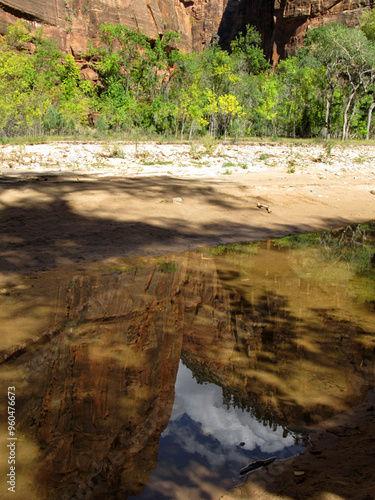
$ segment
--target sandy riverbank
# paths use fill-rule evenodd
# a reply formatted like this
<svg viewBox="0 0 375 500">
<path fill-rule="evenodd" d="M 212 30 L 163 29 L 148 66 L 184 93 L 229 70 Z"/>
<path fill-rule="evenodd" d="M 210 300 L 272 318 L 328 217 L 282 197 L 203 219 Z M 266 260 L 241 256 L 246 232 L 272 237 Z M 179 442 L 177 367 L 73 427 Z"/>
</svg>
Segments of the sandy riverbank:
<svg viewBox="0 0 375 500">
<path fill-rule="evenodd" d="M 108 158 L 114 151 L 108 145 L 92 144 L 52 144 L 21 147 L 3 146 L 0 151 L 1 263 L 0 271 L 19 272 L 35 269 L 46 269 L 79 261 L 139 254 L 155 254 L 226 242 L 256 240 L 340 226 L 350 221 L 357 222 L 374 219 L 375 209 L 375 162 L 375 147 L 342 148 L 337 146 L 328 154 L 324 146 L 247 145 L 219 146 L 215 154 L 185 145 L 152 144 L 118 146 L 123 158 Z M 258 203 L 269 206 L 272 213 L 257 207 Z M 98 166 L 98 160 L 106 163 Z"/>
</svg>

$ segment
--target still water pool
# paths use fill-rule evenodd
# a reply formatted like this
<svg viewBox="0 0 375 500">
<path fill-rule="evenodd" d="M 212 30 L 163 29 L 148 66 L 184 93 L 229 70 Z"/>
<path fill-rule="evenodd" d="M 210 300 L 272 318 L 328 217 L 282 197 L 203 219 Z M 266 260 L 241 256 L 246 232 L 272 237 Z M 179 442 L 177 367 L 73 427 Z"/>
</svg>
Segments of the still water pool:
<svg viewBox="0 0 375 500">
<path fill-rule="evenodd" d="M 148 499 L 199 498 L 219 498 L 223 491 L 227 491 L 239 483 L 239 473 L 247 464 L 273 457 L 284 459 L 299 453 L 304 449 L 303 445 L 298 443 L 298 438 L 281 426 L 257 418 L 251 414 L 251 409 L 240 408 L 232 401 L 223 402 L 222 388 L 211 383 L 198 383 L 193 374 L 181 361 L 178 372 L 175 387 L 175 400 L 171 416 L 167 427 L 160 437 L 157 468 L 151 473 L 148 484 L 140 495 L 131 498 Z"/>
<path fill-rule="evenodd" d="M 369 388 L 375 385 L 375 225 L 350 226 L 330 233 L 305 235 L 256 243 L 235 244 L 157 258 L 120 259 L 87 265 L 83 268 L 7 277 L 0 295 L 0 375 L 2 384 L 1 415 L 7 415 L 6 387 L 16 388 L 17 481 L 17 498 L 33 500 L 104 499 L 217 499 L 241 480 L 239 471 L 249 463 L 273 457 L 280 460 L 300 452 L 306 443 L 295 430 L 323 420 L 360 402 Z M 0 451 L 1 479 L 9 472 L 5 445 Z M 5 418 L 0 426 L 3 443 L 9 436 Z"/>
</svg>

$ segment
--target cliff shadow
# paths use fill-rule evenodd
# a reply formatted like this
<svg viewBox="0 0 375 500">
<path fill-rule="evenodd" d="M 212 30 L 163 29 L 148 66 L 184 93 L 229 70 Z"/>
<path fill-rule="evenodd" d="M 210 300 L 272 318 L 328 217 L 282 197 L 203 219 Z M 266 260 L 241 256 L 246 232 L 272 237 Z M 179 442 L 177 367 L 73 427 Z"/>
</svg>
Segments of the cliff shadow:
<svg viewBox="0 0 375 500">
<path fill-rule="evenodd" d="M 238 1 L 234 0 L 229 0 L 226 7 L 218 30 L 218 34 L 220 38 L 220 45 L 224 50 L 229 50 L 231 41 L 241 32 L 245 32 L 247 25 L 255 26 L 261 35 L 263 48 L 265 55 L 268 60 L 272 60 L 272 46 L 274 26 L 274 0 L 258 0 L 250 2 L 243 0 Z"/>
</svg>

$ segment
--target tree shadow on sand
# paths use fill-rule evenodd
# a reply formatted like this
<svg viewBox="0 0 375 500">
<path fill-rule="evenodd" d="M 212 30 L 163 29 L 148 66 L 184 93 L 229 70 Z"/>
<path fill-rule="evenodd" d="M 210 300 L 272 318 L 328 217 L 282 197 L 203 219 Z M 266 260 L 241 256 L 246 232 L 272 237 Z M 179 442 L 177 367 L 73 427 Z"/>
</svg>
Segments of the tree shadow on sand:
<svg viewBox="0 0 375 500">
<path fill-rule="evenodd" d="M 5 272 L 27 271 L 37 269 L 50 269 L 60 265 L 102 258 L 117 257 L 132 254 L 152 253 L 159 254 L 199 246 L 234 241 L 254 240 L 254 234 L 261 229 L 263 235 L 271 236 L 313 231 L 314 227 L 307 224 L 276 224 L 267 219 L 267 227 L 250 222 L 248 213 L 260 213 L 254 204 L 247 207 L 247 215 L 242 217 L 245 222 L 231 221 L 231 214 L 240 214 L 244 206 L 234 195 L 226 194 L 220 186 L 212 183 L 161 177 L 124 179 L 108 178 L 103 179 L 84 176 L 60 175 L 31 175 L 21 178 L 8 176 L 0 179 L 1 212 L 0 219 L 0 271 Z M 214 221 L 198 223 L 184 214 L 185 205 L 179 213 L 171 200 L 182 196 L 194 205 L 195 199 L 199 207 L 214 207 L 218 214 Z M 112 217 L 111 206 L 106 206 L 99 216 L 97 210 L 97 196 L 104 194 L 112 199 L 124 201 L 120 208 L 116 204 Z M 85 211 L 74 209 L 71 202 L 72 195 L 79 201 L 79 197 L 89 196 Z M 337 226 L 347 221 L 327 218 L 322 218 L 321 225 L 327 227 Z M 138 201 L 147 204 L 146 213 L 139 208 Z M 166 203 L 165 210 L 161 211 L 159 203 Z M 122 220 L 118 218 L 120 212 Z"/>
</svg>

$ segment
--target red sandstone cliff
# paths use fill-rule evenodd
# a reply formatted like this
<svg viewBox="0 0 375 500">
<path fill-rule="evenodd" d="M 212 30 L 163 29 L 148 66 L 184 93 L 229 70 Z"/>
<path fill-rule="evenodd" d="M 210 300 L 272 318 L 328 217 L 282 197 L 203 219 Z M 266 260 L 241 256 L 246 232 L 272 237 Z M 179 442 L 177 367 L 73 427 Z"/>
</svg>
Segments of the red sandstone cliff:
<svg viewBox="0 0 375 500">
<path fill-rule="evenodd" d="M 204 45 L 210 42 L 212 36 L 217 30 L 223 14 L 224 2 L 202 0 L 196 1 L 168 0 L 141 0 L 134 2 L 127 0 L 57 0 L 53 2 L 48 2 L 44 0 L 6 0 L 0 3 L 0 32 L 4 33 L 8 24 L 13 23 L 20 18 L 25 19 L 33 28 L 44 24 L 44 30 L 46 34 L 55 38 L 63 50 L 70 51 L 78 57 L 86 48 L 87 41 L 96 42 L 100 23 L 120 23 L 132 29 L 138 29 L 152 38 L 156 38 L 167 30 L 174 30 L 180 33 L 183 48 L 187 51 L 198 50 Z"/>
<path fill-rule="evenodd" d="M 69 51 L 78 56 L 86 49 L 87 41 L 97 42 L 98 27 L 103 23 L 120 23 L 134 29 L 138 29 L 154 39 L 167 30 L 175 30 L 181 34 L 182 48 L 187 51 L 198 50 L 211 43 L 214 36 L 219 32 L 222 45 L 226 48 L 232 38 L 248 24 L 255 25 L 262 34 L 265 51 L 268 57 L 275 61 L 300 44 L 307 29 L 327 22 L 340 21 L 351 26 L 356 25 L 363 11 L 373 5 L 373 0 L 175 0 L 139 0 L 135 3 L 128 0 L 57 0 L 50 2 L 43 0 L 3 0 L 0 4 L 0 32 L 4 33 L 8 24 L 13 23 L 19 18 L 25 19 L 33 27 L 43 24 L 46 34 L 55 38 L 63 50 Z"/>
</svg>

